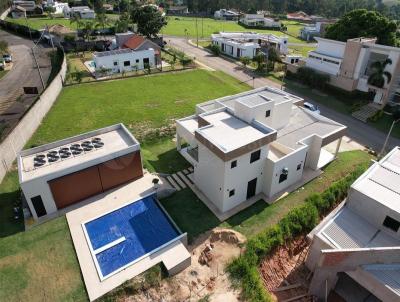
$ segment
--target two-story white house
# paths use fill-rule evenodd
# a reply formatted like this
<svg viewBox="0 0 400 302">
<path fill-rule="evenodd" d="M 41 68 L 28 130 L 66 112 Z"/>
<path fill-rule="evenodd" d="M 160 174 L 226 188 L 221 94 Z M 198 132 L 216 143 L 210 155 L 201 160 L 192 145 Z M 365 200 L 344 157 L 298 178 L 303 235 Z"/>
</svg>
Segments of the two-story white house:
<svg viewBox="0 0 400 302">
<path fill-rule="evenodd" d="M 252 32 L 221 32 L 218 34 L 212 34 L 211 37 L 213 45 L 218 45 L 221 49 L 222 53 L 235 58 L 246 57 L 253 58 L 259 51 L 267 52 L 269 47 L 273 47 L 281 54 L 288 54 L 288 38 L 285 36 L 282 37 L 271 34 L 263 34 Z"/>
<path fill-rule="evenodd" d="M 382 159 L 374 164 L 353 183 L 348 193 L 347 200 L 343 203 L 321 222 L 309 235 L 311 245 L 306 262 L 307 267 L 314 273 L 309 289 L 311 294 L 323 299 L 329 294 L 341 297 L 334 301 L 380 301 L 389 302 L 400 301 L 400 148 L 396 147 Z"/>
<path fill-rule="evenodd" d="M 400 76 L 400 48 L 387 46 L 376 44 L 376 38 L 360 38 L 350 39 L 346 42 L 332 40 L 316 37 L 318 43 L 317 49 L 309 52 L 306 61 L 306 66 L 319 71 L 330 75 L 330 84 L 348 91 L 360 90 L 364 92 L 375 91 L 374 103 L 379 104 L 384 104 L 389 101 L 400 103 L 400 88 L 399 84 Z M 392 74 L 392 80 L 383 87 L 383 89 L 379 89 L 368 84 L 368 78 L 372 71 L 370 66 L 375 62 L 383 62 L 387 59 L 390 59 L 392 63 L 387 65 L 385 70 Z"/>
<path fill-rule="evenodd" d="M 193 179 L 195 185 L 211 202 L 211 210 L 218 216 L 250 204 L 249 200 L 263 199 L 270 202 L 273 198 L 286 190 L 291 186 L 301 181 L 305 174 L 311 175 L 336 157 L 321 147 L 337 140 L 340 146 L 340 139 L 345 134 L 346 127 L 301 107 L 302 99 L 277 89 L 266 87 L 196 105 L 196 115 L 177 120 L 177 149 L 194 166 Z M 183 148 L 184 143 L 188 144 Z"/>
</svg>

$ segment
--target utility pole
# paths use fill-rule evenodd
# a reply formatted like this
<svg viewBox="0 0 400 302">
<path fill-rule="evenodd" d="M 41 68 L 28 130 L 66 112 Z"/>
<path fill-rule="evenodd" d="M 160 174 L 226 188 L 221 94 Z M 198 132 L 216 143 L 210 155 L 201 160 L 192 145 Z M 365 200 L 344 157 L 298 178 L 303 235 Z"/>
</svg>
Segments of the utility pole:
<svg viewBox="0 0 400 302">
<path fill-rule="evenodd" d="M 393 121 L 389 131 L 387 135 L 383 146 L 379 154 L 378 153 L 378 158 L 380 158 L 384 153 L 389 139 L 392 131 L 394 127 L 395 124 L 400 121 L 400 119 L 398 119 Z"/>
<path fill-rule="evenodd" d="M 33 41 L 32 36 L 31 29 L 30 29 L 26 15 L 26 11 L 25 13 L 25 17 L 26 25 L 28 28 L 31 41 Z"/>
<path fill-rule="evenodd" d="M 45 90 L 45 86 L 41 72 L 39 65 L 36 58 L 35 51 L 34 53 L 34 48 L 31 48 L 31 49 L 35 63 L 37 67 L 40 79 L 42 84 L 43 90 Z"/>
<path fill-rule="evenodd" d="M 198 27 L 197 12 L 196 15 L 195 19 L 196 29 L 196 42 L 198 48 L 199 45 L 199 40 Z"/>
</svg>

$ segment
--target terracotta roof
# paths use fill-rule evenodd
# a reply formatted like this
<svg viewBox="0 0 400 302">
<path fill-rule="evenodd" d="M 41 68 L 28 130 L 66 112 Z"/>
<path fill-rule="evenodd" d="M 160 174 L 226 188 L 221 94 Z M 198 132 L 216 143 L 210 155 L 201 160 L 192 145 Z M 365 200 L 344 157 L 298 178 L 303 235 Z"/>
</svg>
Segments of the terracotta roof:
<svg viewBox="0 0 400 302">
<path fill-rule="evenodd" d="M 123 48 L 128 48 L 134 50 L 136 49 L 145 42 L 146 39 L 142 36 L 136 35 L 126 41 L 123 45 Z"/>
</svg>

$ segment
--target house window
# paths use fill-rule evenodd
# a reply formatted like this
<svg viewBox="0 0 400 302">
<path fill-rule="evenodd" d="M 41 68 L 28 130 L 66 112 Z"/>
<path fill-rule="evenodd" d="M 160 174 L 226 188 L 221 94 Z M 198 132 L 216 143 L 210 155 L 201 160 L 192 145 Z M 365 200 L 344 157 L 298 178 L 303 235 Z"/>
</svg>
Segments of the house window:
<svg viewBox="0 0 400 302">
<path fill-rule="evenodd" d="M 47 214 L 42 198 L 39 194 L 38 196 L 32 197 L 31 200 L 33 206 L 37 216 L 40 217 L 41 217 Z"/>
<path fill-rule="evenodd" d="M 231 162 L 231 169 L 237 167 L 237 160 L 235 160 Z"/>
<path fill-rule="evenodd" d="M 400 222 L 388 216 L 387 215 L 382 225 L 396 232 L 399 230 L 400 226 Z"/>
<path fill-rule="evenodd" d="M 130 66 L 130 61 L 124 61 L 124 66 Z"/>
<path fill-rule="evenodd" d="M 287 180 L 288 176 L 288 170 L 287 168 L 283 168 L 279 178 L 279 183 L 283 183 L 282 182 Z"/>
<path fill-rule="evenodd" d="M 258 150 L 252 153 L 251 154 L 250 163 L 252 163 L 260 159 L 261 150 Z"/>
<path fill-rule="evenodd" d="M 270 110 L 267 110 L 265 114 L 265 117 L 269 117 L 270 115 Z"/>
<path fill-rule="evenodd" d="M 139 63 L 139 59 L 136 59 L 136 63 Z"/>
<path fill-rule="evenodd" d="M 297 171 L 301 169 L 301 163 L 297 165 Z"/>
<path fill-rule="evenodd" d="M 118 61 L 114 61 L 113 64 L 114 66 L 118 66 Z"/>
<path fill-rule="evenodd" d="M 231 197 L 235 195 L 235 189 L 233 189 L 229 191 L 229 197 Z"/>
<path fill-rule="evenodd" d="M 144 66 L 145 65 L 149 65 L 149 58 L 144 58 L 143 61 Z"/>
</svg>

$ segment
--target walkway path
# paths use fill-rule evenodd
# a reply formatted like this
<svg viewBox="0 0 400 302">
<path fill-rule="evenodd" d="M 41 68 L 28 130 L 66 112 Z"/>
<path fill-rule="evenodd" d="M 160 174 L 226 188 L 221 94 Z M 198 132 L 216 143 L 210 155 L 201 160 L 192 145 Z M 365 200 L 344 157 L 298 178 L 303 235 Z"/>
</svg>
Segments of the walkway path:
<svg viewBox="0 0 400 302">
<path fill-rule="evenodd" d="M 173 37 L 164 37 L 165 41 L 172 46 L 183 51 L 189 55 L 195 57 L 196 60 L 216 70 L 222 71 L 243 82 L 247 83 L 255 88 L 266 86 L 281 88 L 281 85 L 266 78 L 256 75 L 249 70 L 245 70 L 236 63 L 220 57 L 216 57 L 204 50 L 196 47 L 187 43 L 186 39 Z M 376 151 L 379 152 L 385 140 L 386 134 L 364 123 L 355 119 L 350 115 L 343 114 L 319 103 L 314 100 L 307 99 L 307 100 L 318 104 L 323 115 L 347 126 L 348 128 L 348 136 L 355 141 Z M 388 145 L 388 150 L 396 146 L 400 146 L 400 139 L 394 138 L 390 138 Z M 297 95 L 299 94 L 295 91 L 284 89 L 289 92 Z"/>
</svg>

